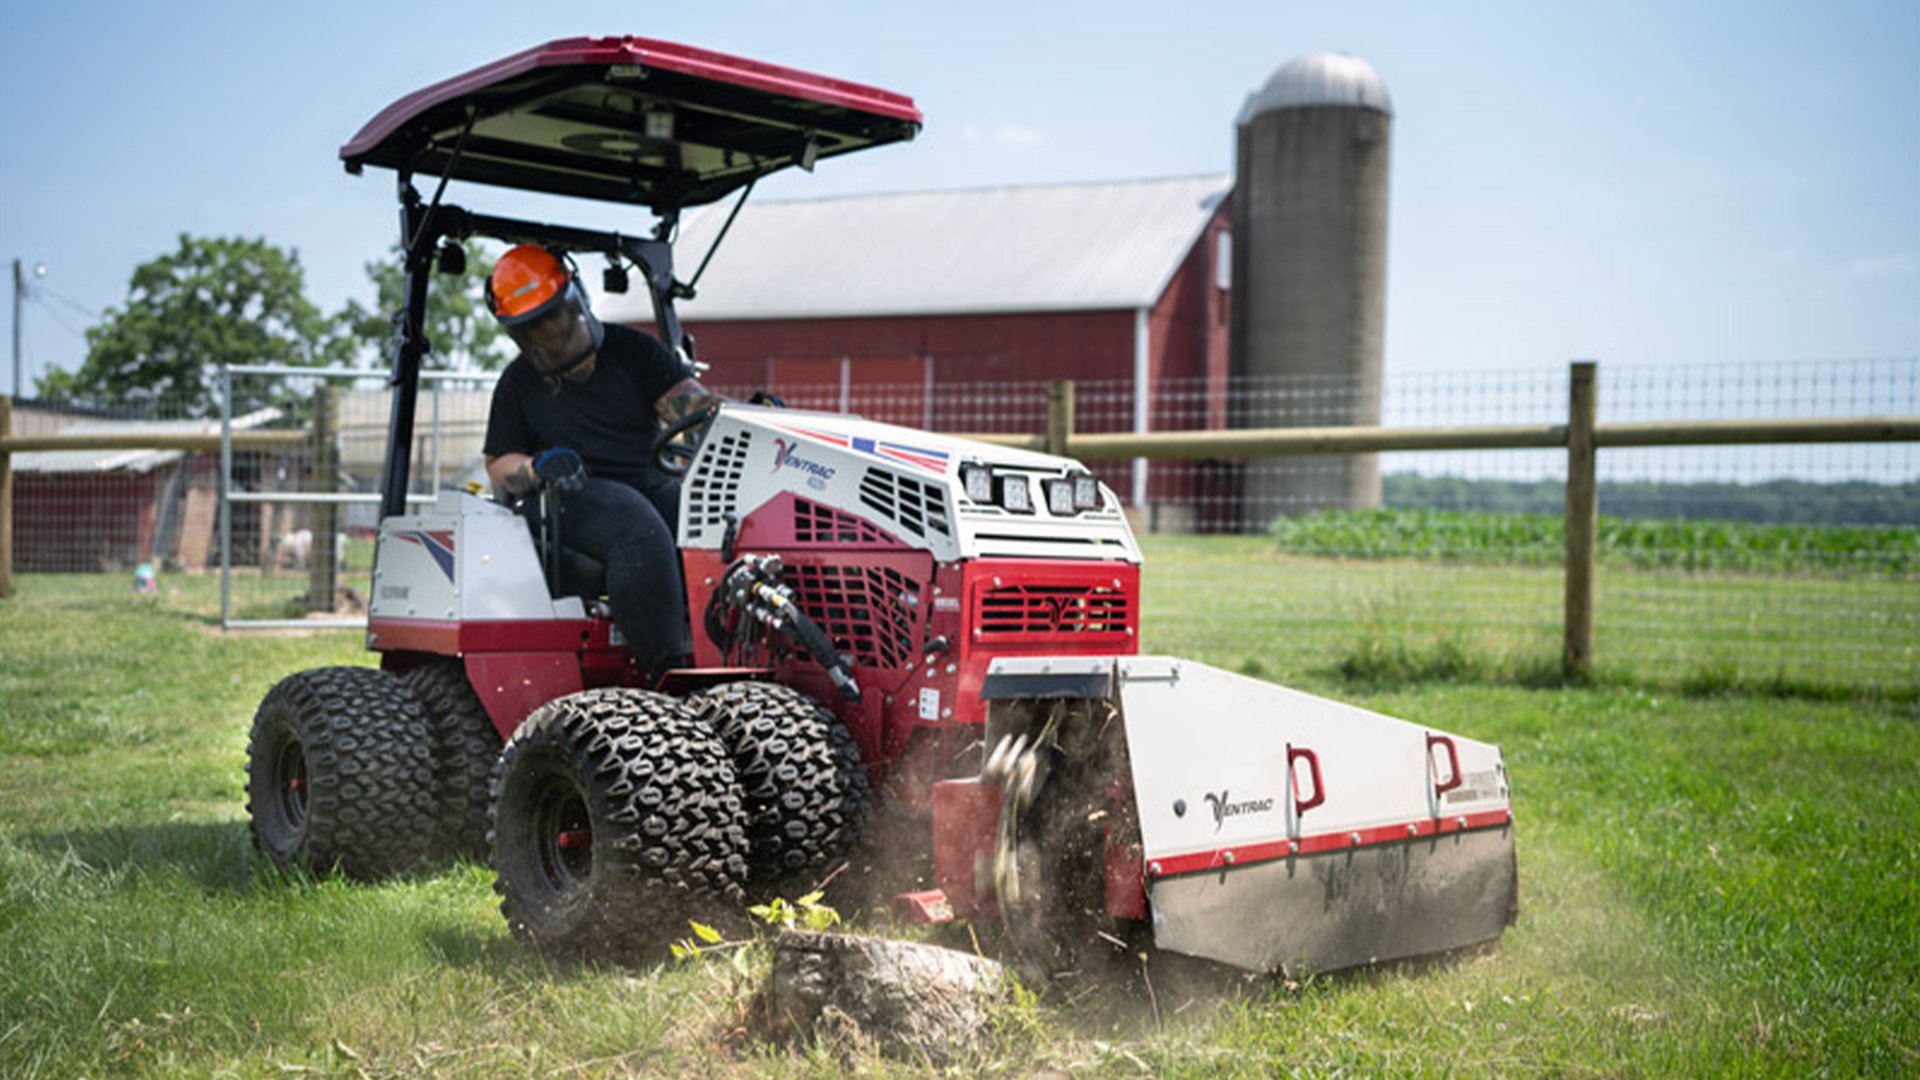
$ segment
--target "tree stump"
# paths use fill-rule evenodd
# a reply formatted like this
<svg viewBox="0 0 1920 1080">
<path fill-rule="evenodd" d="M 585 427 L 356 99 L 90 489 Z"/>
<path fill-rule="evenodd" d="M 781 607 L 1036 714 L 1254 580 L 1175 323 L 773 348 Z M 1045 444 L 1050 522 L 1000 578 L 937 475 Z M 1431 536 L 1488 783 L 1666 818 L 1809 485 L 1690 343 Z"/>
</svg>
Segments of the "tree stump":
<svg viewBox="0 0 1920 1080">
<path fill-rule="evenodd" d="M 767 1038 L 781 1042 L 812 1036 L 827 1046 L 849 1051 L 869 1048 L 891 1058 L 942 1065 L 961 1060 L 980 1049 L 992 1008 L 1008 996 L 1009 980 L 1001 964 L 949 949 L 910 942 L 787 930 L 776 939 L 762 1017 Z"/>
</svg>

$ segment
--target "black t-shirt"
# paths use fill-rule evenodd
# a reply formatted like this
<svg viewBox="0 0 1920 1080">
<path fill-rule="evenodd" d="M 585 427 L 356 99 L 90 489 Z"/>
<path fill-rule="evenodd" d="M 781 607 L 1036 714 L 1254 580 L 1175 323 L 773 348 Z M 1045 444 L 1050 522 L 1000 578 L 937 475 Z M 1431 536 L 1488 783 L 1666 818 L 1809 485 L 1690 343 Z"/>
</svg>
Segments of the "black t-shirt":
<svg viewBox="0 0 1920 1080">
<path fill-rule="evenodd" d="M 660 425 L 654 402 L 689 374 L 656 337 L 609 323 L 591 375 L 580 381 L 560 379 L 558 391 L 521 356 L 506 367 L 493 393 L 483 453 L 492 456 L 514 453 L 534 454 L 551 447 L 568 447 L 580 453 L 590 476 L 619 480 L 642 489 L 666 478 L 652 465 L 650 449 Z"/>
</svg>

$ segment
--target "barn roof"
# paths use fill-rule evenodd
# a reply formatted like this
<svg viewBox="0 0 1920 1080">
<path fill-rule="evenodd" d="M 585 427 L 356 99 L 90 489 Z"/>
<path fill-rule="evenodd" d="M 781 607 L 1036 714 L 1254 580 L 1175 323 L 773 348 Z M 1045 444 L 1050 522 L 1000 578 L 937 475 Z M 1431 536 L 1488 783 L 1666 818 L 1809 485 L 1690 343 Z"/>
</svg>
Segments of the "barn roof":
<svg viewBox="0 0 1920 1080">
<path fill-rule="evenodd" d="M 679 306 L 687 321 L 1133 309 L 1154 305 L 1231 188 L 1230 176 L 1213 176 L 885 194 L 798 201 L 747 202 L 698 286 L 698 297 Z M 686 215 L 676 249 L 676 268 L 684 279 L 697 268 L 732 207 L 717 204 Z M 599 299 L 603 319 L 649 323 L 652 316 L 642 289 Z"/>
<path fill-rule="evenodd" d="M 180 459 L 185 455 L 178 450 L 121 449 L 117 450 L 71 450 L 20 452 L 13 456 L 14 469 L 24 473 L 146 473 Z M 129 420 L 87 417 L 53 427 L 61 434 L 82 435 L 219 435 L 219 419 Z M 234 431 L 249 430 L 278 419 L 281 415 L 278 409 L 267 408 L 233 418 Z"/>
</svg>

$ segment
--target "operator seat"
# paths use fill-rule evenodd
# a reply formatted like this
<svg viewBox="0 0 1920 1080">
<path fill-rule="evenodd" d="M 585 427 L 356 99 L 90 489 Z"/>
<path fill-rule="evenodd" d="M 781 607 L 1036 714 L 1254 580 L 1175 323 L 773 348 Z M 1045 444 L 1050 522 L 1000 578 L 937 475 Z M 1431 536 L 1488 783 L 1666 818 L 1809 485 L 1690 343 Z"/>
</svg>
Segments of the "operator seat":
<svg viewBox="0 0 1920 1080">
<path fill-rule="evenodd" d="M 577 596 L 589 601 L 604 599 L 606 594 L 606 566 L 602 561 L 584 552 L 566 545 L 563 534 L 557 554 L 550 538 L 550 506 L 545 489 L 538 495 L 514 499 L 501 496 L 500 501 L 514 511 L 527 523 L 548 582 L 558 582 L 554 597 Z M 553 562 L 557 557 L 557 576 Z"/>
</svg>

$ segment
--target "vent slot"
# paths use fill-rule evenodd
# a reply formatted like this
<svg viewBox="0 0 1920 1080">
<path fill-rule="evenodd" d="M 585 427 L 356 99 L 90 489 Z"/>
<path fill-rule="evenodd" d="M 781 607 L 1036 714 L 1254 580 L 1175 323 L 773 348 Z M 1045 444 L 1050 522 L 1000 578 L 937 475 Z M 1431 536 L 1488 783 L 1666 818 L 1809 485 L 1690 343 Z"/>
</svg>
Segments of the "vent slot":
<svg viewBox="0 0 1920 1080">
<path fill-rule="evenodd" d="M 1015 585 L 988 589 L 981 598 L 979 628 L 981 640 L 1012 637 L 1111 634 L 1125 636 L 1130 626 L 1129 597 L 1115 588 L 1078 585 Z"/>
<path fill-rule="evenodd" d="M 952 538 L 951 527 L 947 519 L 944 486 L 922 482 L 884 469 L 870 468 L 861 476 L 860 493 L 861 503 L 899 526 L 903 532 L 923 540 L 936 536 Z"/>
<path fill-rule="evenodd" d="M 797 604 L 822 628 L 840 652 L 857 664 L 880 669 L 897 669 L 909 666 L 919 650 L 921 583 L 889 568 L 794 562 L 784 568 L 782 578 L 793 589 Z"/>
<path fill-rule="evenodd" d="M 863 544 L 896 546 L 898 542 L 865 519 L 795 496 L 794 501 L 793 531 L 795 543 L 802 545 L 823 544 Z"/>
<path fill-rule="evenodd" d="M 721 438 L 717 444 L 710 444 L 704 452 L 701 467 L 690 472 L 684 485 L 683 496 L 687 506 L 688 542 L 719 541 L 728 518 L 737 514 L 739 486 L 752 441 L 751 430 L 737 430 Z"/>
</svg>

